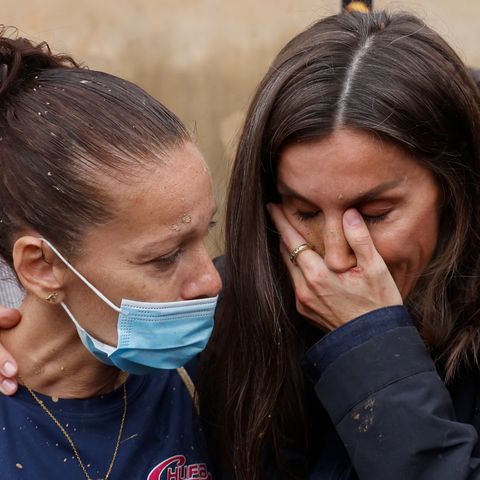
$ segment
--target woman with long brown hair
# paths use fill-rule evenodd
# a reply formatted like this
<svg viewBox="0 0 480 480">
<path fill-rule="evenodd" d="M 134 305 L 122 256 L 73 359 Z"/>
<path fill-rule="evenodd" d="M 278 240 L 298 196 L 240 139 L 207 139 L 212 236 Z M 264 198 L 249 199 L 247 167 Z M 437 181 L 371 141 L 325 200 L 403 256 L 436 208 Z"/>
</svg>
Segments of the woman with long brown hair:
<svg viewBox="0 0 480 480">
<path fill-rule="evenodd" d="M 480 370 L 478 365 L 480 294 L 480 120 L 478 91 L 468 70 L 447 43 L 415 16 L 380 12 L 369 14 L 341 14 L 321 20 L 287 43 L 258 87 L 247 116 L 234 165 L 228 201 L 225 274 L 226 285 L 200 391 L 203 412 L 212 422 L 212 439 L 239 479 L 270 479 L 265 464 L 283 465 L 286 478 L 343 478 L 355 474 L 364 479 L 443 479 L 478 478 L 480 461 L 477 444 Z M 313 386 L 318 401 L 310 399 Z"/>
</svg>

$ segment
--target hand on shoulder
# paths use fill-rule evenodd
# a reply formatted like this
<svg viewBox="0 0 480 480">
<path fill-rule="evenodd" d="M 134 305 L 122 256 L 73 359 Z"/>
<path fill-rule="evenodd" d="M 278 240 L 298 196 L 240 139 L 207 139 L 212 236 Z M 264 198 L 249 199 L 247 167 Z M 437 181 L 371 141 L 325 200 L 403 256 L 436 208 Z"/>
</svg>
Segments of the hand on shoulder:
<svg viewBox="0 0 480 480">
<path fill-rule="evenodd" d="M 14 359 L 10 354 L 3 346 L 0 341 L 0 393 L 7 395 L 13 395 L 17 390 L 18 385 L 15 377 L 17 373 L 17 365 Z M 0 329 L 4 329 L 13 327 L 18 324 L 21 318 L 21 313 L 16 309 L 0 306 Z"/>
</svg>

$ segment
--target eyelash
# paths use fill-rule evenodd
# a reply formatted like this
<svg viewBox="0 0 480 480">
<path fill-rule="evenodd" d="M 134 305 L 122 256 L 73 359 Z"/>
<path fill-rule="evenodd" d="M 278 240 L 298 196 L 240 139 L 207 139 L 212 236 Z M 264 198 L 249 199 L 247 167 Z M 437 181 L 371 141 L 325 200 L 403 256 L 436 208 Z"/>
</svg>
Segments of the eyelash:
<svg viewBox="0 0 480 480">
<path fill-rule="evenodd" d="M 183 252 L 183 250 L 182 249 L 178 249 L 173 253 L 172 254 L 154 259 L 152 262 L 155 266 L 162 267 L 167 267 L 173 265 L 178 258 Z"/>
<path fill-rule="evenodd" d="M 156 267 L 164 268 L 173 265 L 183 252 L 183 248 L 180 248 L 173 253 L 166 256 L 159 257 L 151 261 Z M 210 230 L 216 227 L 219 222 L 213 219 L 209 224 L 208 229 Z"/>
<path fill-rule="evenodd" d="M 305 212 L 298 211 L 294 214 L 300 222 L 306 222 L 315 218 L 319 213 L 319 211 Z M 389 213 L 387 213 L 380 215 L 376 216 L 362 215 L 363 218 L 366 224 L 372 225 L 384 221 Z"/>
<path fill-rule="evenodd" d="M 381 214 L 383 215 L 374 216 L 362 215 L 363 218 L 366 224 L 370 224 L 370 225 L 374 224 L 379 223 L 385 220 L 388 214 Z"/>
<path fill-rule="evenodd" d="M 294 215 L 301 222 L 305 222 L 313 219 L 318 215 L 319 211 L 304 212 L 300 211 L 296 211 Z"/>
</svg>

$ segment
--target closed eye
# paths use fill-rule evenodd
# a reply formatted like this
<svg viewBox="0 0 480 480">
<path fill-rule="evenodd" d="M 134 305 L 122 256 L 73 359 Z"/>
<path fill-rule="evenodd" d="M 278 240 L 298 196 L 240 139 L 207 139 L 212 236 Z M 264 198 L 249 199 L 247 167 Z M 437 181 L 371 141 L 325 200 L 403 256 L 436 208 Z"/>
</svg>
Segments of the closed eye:
<svg viewBox="0 0 480 480">
<path fill-rule="evenodd" d="M 314 211 L 296 211 L 294 215 L 301 222 L 307 222 L 314 219 L 318 217 L 320 210 Z M 390 212 L 389 212 L 378 215 L 373 215 L 361 214 L 366 224 L 370 224 L 370 225 L 374 224 L 379 223 L 385 220 Z"/>
<path fill-rule="evenodd" d="M 370 225 L 374 224 L 379 223 L 385 220 L 388 215 L 388 213 L 383 213 L 385 214 L 377 215 L 368 215 L 362 214 L 362 216 L 364 220 L 367 225 L 370 224 Z"/>
<path fill-rule="evenodd" d="M 320 212 L 319 210 L 313 211 L 301 211 L 297 210 L 294 214 L 297 219 L 302 222 L 305 222 L 313 219 L 317 217 Z"/>
<path fill-rule="evenodd" d="M 161 269 L 164 268 L 168 267 L 174 264 L 183 252 L 184 251 L 180 248 L 179 248 L 170 254 L 159 257 L 156 258 L 150 261 L 149 263 L 153 264 L 154 266 Z"/>
</svg>

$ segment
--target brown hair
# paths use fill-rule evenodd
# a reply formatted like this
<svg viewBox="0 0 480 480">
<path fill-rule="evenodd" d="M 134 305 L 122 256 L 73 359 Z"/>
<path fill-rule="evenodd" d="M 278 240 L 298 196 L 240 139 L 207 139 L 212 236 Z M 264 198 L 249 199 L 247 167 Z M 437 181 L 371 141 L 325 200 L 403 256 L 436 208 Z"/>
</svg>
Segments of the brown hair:
<svg viewBox="0 0 480 480">
<path fill-rule="evenodd" d="M 162 105 L 134 84 L 108 74 L 82 68 L 69 56 L 52 54 L 46 43 L 35 45 L 27 39 L 17 38 L 6 28 L 0 32 L 0 254 L 11 264 L 12 244 L 16 235 L 22 228 L 29 227 L 51 241 L 67 254 L 73 255 L 77 249 L 78 237 L 87 228 L 105 221 L 112 215 L 107 193 L 102 186 L 102 174 L 118 177 L 131 175 L 135 166 L 147 166 L 154 161 L 159 162 L 163 154 L 172 148 L 189 140 L 189 135 L 180 121 Z"/>
<path fill-rule="evenodd" d="M 413 15 L 378 12 L 370 14 L 340 14 L 323 19 L 290 41 L 279 54 L 258 88 L 249 110 L 235 159 L 228 202 L 226 249 L 226 289 L 214 336 L 205 359 L 208 376 L 202 379 L 203 411 L 211 423 L 219 453 L 233 462 L 237 479 L 266 479 L 264 464 L 270 454 L 281 465 L 284 446 L 306 452 L 309 448 L 302 396 L 303 380 L 301 361 L 305 347 L 302 335 L 303 321 L 296 312 L 294 296 L 287 273 L 279 254 L 278 236 L 264 208 L 267 202 L 278 201 L 276 186 L 276 165 L 283 147 L 292 143 L 324 138 L 340 127 L 360 129 L 401 147 L 433 172 L 444 194 L 439 239 L 434 258 L 407 301 L 407 306 L 434 357 L 444 364 L 447 378 L 451 378 L 462 361 L 475 357 L 479 345 L 480 269 L 479 226 L 480 122 L 478 90 L 463 63 L 442 38 Z M 297 478 L 307 476 L 297 469 Z M 215 425 L 225 426 L 225 430 L 215 429 Z"/>
<path fill-rule="evenodd" d="M 478 69 L 471 68 L 470 71 L 474 79 L 474 81 L 478 84 L 476 85 L 480 87 L 480 70 Z"/>
</svg>

